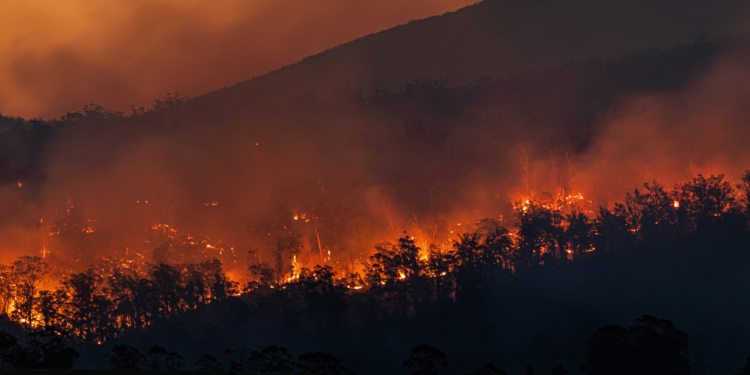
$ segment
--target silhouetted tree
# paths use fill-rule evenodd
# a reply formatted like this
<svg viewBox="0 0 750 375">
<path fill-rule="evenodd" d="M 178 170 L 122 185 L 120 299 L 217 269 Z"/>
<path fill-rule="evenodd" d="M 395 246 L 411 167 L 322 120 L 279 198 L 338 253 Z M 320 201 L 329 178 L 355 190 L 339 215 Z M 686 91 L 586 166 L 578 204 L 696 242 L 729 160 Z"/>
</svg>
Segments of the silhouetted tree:
<svg viewBox="0 0 750 375">
<path fill-rule="evenodd" d="M 455 257 L 455 253 L 451 251 L 444 252 L 436 246 L 431 246 L 428 260 L 426 264 L 426 272 L 432 275 L 431 279 L 436 300 L 440 302 L 449 300 L 453 295 L 455 288 L 455 274 L 453 269 L 456 262 Z"/>
<path fill-rule="evenodd" d="M 676 329 L 670 321 L 657 319 L 651 316 L 645 315 L 635 320 L 629 329 L 614 325 L 602 327 L 595 332 L 594 336 L 588 343 L 586 362 L 584 368 L 590 375 L 607 374 L 631 374 L 635 373 L 644 374 L 683 375 L 690 374 L 690 367 L 686 357 L 688 345 L 688 336 L 683 331 Z"/>
<path fill-rule="evenodd" d="M 548 261 L 552 261 L 561 257 L 561 240 L 563 236 L 563 231 L 561 225 L 563 218 L 560 212 L 556 210 L 550 210 L 542 206 L 536 202 L 531 202 L 516 211 L 519 217 L 517 234 L 518 238 L 518 246 L 514 262 L 515 265 L 518 270 L 525 270 L 537 265 L 542 261 L 543 254 Z"/>
<path fill-rule="evenodd" d="M 347 288 L 343 285 L 336 282 L 335 277 L 336 274 L 331 266 L 317 266 L 312 270 L 305 268 L 302 269 L 297 279 L 293 282 L 286 284 L 286 294 L 299 301 L 303 301 L 303 309 L 313 318 L 317 318 L 322 319 L 321 324 L 329 329 L 333 329 L 341 323 L 341 318 L 346 310 L 348 297 Z"/>
<path fill-rule="evenodd" d="M 742 198 L 739 200 L 743 207 L 742 207 L 745 218 L 750 218 L 750 170 L 746 170 L 744 174 L 741 177 L 741 183 L 737 184 L 737 189 L 740 189 L 742 193 Z"/>
<path fill-rule="evenodd" d="M 178 353 L 173 351 L 167 353 L 165 359 L 165 370 L 170 371 L 177 371 L 181 370 L 182 362 L 185 359 Z"/>
<path fill-rule="evenodd" d="M 554 366 L 551 370 L 551 375 L 566 375 L 569 371 L 564 367 L 562 363 L 557 364 L 559 365 Z"/>
<path fill-rule="evenodd" d="M 42 318 L 42 326 L 46 329 L 52 329 L 60 331 L 64 331 L 70 323 L 69 314 L 66 313 L 66 308 L 69 303 L 67 294 L 64 289 L 59 289 L 54 292 L 46 291 L 40 291 L 39 296 L 38 311 Z"/>
<path fill-rule="evenodd" d="M 67 346 L 64 341 L 67 336 L 61 332 L 50 329 L 46 329 L 30 333 L 26 338 L 27 346 L 20 357 L 24 359 L 21 367 L 29 369 L 68 369 L 72 367 L 73 363 L 80 355 L 75 349 Z"/>
<path fill-rule="evenodd" d="M 4 265 L 0 265 L 0 298 L 2 298 L 2 309 L 0 312 L 2 314 L 7 314 L 10 306 L 12 302 L 16 289 L 16 282 L 14 276 L 12 267 Z"/>
<path fill-rule="evenodd" d="M 196 371 L 222 371 L 223 369 L 221 364 L 217 358 L 211 355 L 206 353 L 201 356 L 199 360 L 194 363 L 194 366 L 196 366 Z"/>
<path fill-rule="evenodd" d="M 580 261 L 583 254 L 592 248 L 592 234 L 594 230 L 594 224 L 590 222 L 587 216 L 580 212 L 573 212 L 570 214 L 565 216 L 565 220 L 567 224 L 564 235 L 567 245 L 568 250 L 571 253 L 573 261 Z"/>
<path fill-rule="evenodd" d="M 283 276 L 292 271 L 291 260 L 294 255 L 298 255 L 302 248 L 301 233 L 294 231 L 278 236 L 276 243 L 276 246 L 273 251 L 273 254 L 275 262 L 275 271 L 276 281 L 279 282 L 283 281 Z"/>
<path fill-rule="evenodd" d="M 436 375 L 445 373 L 446 369 L 449 364 L 444 353 L 438 349 L 430 346 L 425 343 L 415 346 L 411 351 L 410 357 L 403 362 L 403 367 L 407 369 L 411 375 Z"/>
<path fill-rule="evenodd" d="M 102 281 L 100 277 L 90 269 L 88 272 L 70 275 L 63 283 L 66 293 L 71 298 L 67 304 L 68 308 L 68 319 L 75 334 L 83 339 L 100 342 L 104 342 L 109 335 L 111 314 L 114 307 L 109 299 L 101 289 L 100 285 Z"/>
<path fill-rule="evenodd" d="M 141 354 L 136 348 L 125 344 L 118 344 L 113 347 L 112 351 L 105 356 L 109 361 L 113 368 L 119 370 L 139 370 L 142 364 L 146 363 L 146 357 Z"/>
<path fill-rule="evenodd" d="M 271 268 L 267 262 L 259 262 L 256 257 L 254 261 L 248 267 L 248 269 L 258 284 L 263 285 L 270 285 L 276 282 L 275 272 L 273 268 Z"/>
<path fill-rule="evenodd" d="M 605 207 L 600 207 L 598 220 L 595 221 L 596 233 L 598 234 L 592 237 L 592 241 L 597 252 L 609 254 L 621 254 L 633 249 L 637 241 L 637 228 L 639 227 L 628 220 L 627 207 L 620 203 L 615 203 L 613 210 L 611 211 Z"/>
<path fill-rule="evenodd" d="M 706 178 L 700 174 L 689 182 L 678 186 L 678 198 L 680 203 L 680 207 L 686 209 L 692 216 L 696 230 L 710 230 L 723 221 L 725 214 L 733 210 L 738 210 L 739 208 L 736 204 L 734 196 L 734 191 L 729 183 L 723 180 L 725 175 L 712 176 Z"/>
<path fill-rule="evenodd" d="M 406 311 L 409 301 L 416 302 L 422 297 L 421 292 L 415 295 L 414 291 L 421 291 L 418 287 L 427 285 L 423 272 L 425 266 L 419 255 L 420 248 L 415 245 L 414 240 L 406 236 L 399 239 L 398 244 L 383 243 L 376 246 L 376 252 L 370 257 L 370 261 L 366 266 L 366 280 L 371 287 L 371 291 L 392 307 L 400 311 Z"/>
<path fill-rule="evenodd" d="M 326 375 L 355 375 L 355 373 L 347 368 L 341 365 L 341 360 L 329 353 L 317 352 L 308 352 L 298 356 L 298 363 L 299 371 L 303 373 Z"/>
<path fill-rule="evenodd" d="M 154 318 L 165 318 L 181 310 L 181 300 L 182 274 L 179 269 L 171 265 L 161 263 L 153 266 L 149 269 L 148 274 L 153 287 L 154 297 L 149 305 L 149 314 Z"/>
<path fill-rule="evenodd" d="M 488 362 L 481 365 L 477 367 L 473 370 L 469 372 L 463 375 L 508 375 L 507 372 L 494 366 L 493 364 Z"/>
<path fill-rule="evenodd" d="M 167 350 L 164 348 L 157 345 L 152 346 L 147 353 L 147 357 L 149 362 L 150 370 L 161 370 L 167 355 Z"/>
<path fill-rule="evenodd" d="M 236 293 L 237 283 L 230 280 L 226 275 L 223 269 L 222 264 L 218 259 L 212 259 L 198 264 L 197 268 L 201 273 L 205 279 L 204 285 L 205 284 L 208 292 L 202 300 L 206 303 L 206 300 L 222 300 Z"/>
<path fill-rule="evenodd" d="M 536 371 L 534 369 L 531 365 L 527 365 L 524 370 L 524 375 L 536 375 Z"/>
<path fill-rule="evenodd" d="M 247 357 L 246 362 L 246 367 L 248 371 L 257 372 L 292 372 L 295 366 L 299 366 L 292 360 L 293 356 L 289 354 L 286 348 L 273 345 L 270 345 L 259 352 L 257 351 L 251 351 Z"/>
<path fill-rule="evenodd" d="M 228 349 L 224 352 L 225 356 L 229 359 L 229 371 L 234 372 L 238 371 L 241 372 L 245 371 L 247 362 L 249 357 L 247 352 L 245 348 L 241 347 L 238 351 Z"/>
<path fill-rule="evenodd" d="M 49 272 L 49 267 L 40 257 L 22 256 L 13 262 L 11 274 L 12 279 L 15 284 L 14 305 L 14 309 L 11 315 L 13 319 L 20 322 L 29 330 L 36 323 L 37 317 L 35 313 L 37 294 L 38 290 L 37 286 Z"/>
</svg>

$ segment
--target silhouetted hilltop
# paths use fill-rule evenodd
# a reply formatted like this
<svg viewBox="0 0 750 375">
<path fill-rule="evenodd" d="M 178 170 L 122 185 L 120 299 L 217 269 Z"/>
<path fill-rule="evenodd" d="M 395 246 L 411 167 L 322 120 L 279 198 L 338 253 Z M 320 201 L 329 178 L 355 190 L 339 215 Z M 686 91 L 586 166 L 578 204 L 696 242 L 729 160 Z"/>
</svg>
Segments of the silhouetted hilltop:
<svg viewBox="0 0 750 375">
<path fill-rule="evenodd" d="M 566 2 L 513 0 L 507 1 L 487 0 L 451 13 L 412 22 L 361 38 L 307 58 L 297 63 L 210 94 L 220 97 L 219 101 L 266 97 L 286 98 L 308 90 L 323 93 L 352 84 L 363 89 L 367 95 L 378 89 L 393 90 L 402 87 L 404 82 L 420 78 L 443 78 L 451 85 L 467 84 L 482 76 L 500 77 L 561 64 L 568 61 L 592 58 L 611 58 L 630 52 L 643 51 L 654 48 L 669 48 L 705 37 L 713 37 L 733 32 L 731 26 L 747 6 L 742 2 L 722 2 L 703 5 L 700 1 L 639 1 L 599 3 L 580 0 Z"/>
</svg>

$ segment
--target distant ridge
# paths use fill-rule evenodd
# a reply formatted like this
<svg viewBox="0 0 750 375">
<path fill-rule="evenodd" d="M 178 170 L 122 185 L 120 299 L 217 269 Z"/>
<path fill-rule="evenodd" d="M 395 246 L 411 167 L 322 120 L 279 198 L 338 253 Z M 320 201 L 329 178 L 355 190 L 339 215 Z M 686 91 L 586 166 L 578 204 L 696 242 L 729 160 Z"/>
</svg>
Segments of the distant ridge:
<svg viewBox="0 0 750 375">
<path fill-rule="evenodd" d="M 309 90 L 320 95 L 352 84 L 370 94 L 377 89 L 392 90 L 402 87 L 408 81 L 421 78 L 443 78 L 451 85 L 467 84 L 482 76 L 501 77 L 530 70 L 563 64 L 568 61 L 592 58 L 607 58 L 654 48 L 667 48 L 704 38 L 734 33 L 733 26 L 748 8 L 747 3 L 738 1 L 710 2 L 695 0 L 636 0 L 628 2 L 576 0 L 562 2 L 550 0 L 487 0 L 449 13 L 415 21 L 363 37 L 304 59 L 299 62 L 208 94 L 219 101 L 227 103 L 252 99 L 285 99 Z"/>
</svg>

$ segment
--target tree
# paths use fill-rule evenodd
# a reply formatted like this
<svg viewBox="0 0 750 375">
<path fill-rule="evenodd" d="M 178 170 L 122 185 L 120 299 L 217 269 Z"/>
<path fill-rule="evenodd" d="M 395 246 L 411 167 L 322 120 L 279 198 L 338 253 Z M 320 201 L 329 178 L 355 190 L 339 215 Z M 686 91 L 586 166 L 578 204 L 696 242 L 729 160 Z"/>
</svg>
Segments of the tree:
<svg viewBox="0 0 750 375">
<path fill-rule="evenodd" d="M 724 180 L 724 175 L 712 176 L 706 178 L 700 174 L 690 182 L 681 185 L 678 190 L 682 193 L 680 201 L 691 214 L 694 218 L 696 229 L 701 230 L 710 229 L 718 223 L 727 212 L 739 208 L 735 202 L 734 191 L 730 184 Z"/>
<path fill-rule="evenodd" d="M 273 372 L 284 373 L 293 372 L 295 365 L 292 360 L 293 356 L 287 352 L 287 348 L 271 345 L 261 350 L 258 357 L 260 360 L 258 363 L 259 372 Z"/>
<path fill-rule="evenodd" d="M 426 266 L 426 272 L 432 275 L 431 279 L 433 291 L 438 302 L 448 300 L 452 297 L 454 289 L 454 274 L 453 269 L 456 262 L 455 257 L 455 253 L 451 251 L 444 252 L 435 245 L 431 245 L 429 257 Z"/>
<path fill-rule="evenodd" d="M 403 311 L 408 308 L 409 302 L 418 303 L 425 299 L 422 292 L 428 283 L 424 274 L 426 267 L 424 263 L 420 258 L 420 248 L 415 245 L 414 240 L 406 236 L 399 239 L 398 244 L 384 243 L 375 246 L 376 253 L 369 257 L 370 261 L 366 266 L 366 280 L 371 286 L 371 291 L 383 297 L 387 296 L 387 300 L 396 308 Z"/>
<path fill-rule="evenodd" d="M 157 345 L 152 346 L 147 353 L 147 356 L 151 370 L 161 370 L 168 352 L 166 349 Z"/>
<path fill-rule="evenodd" d="M 463 375 L 508 375 L 507 372 L 494 366 L 493 364 L 488 362 L 481 365 L 477 367 L 471 371 Z"/>
<path fill-rule="evenodd" d="M 37 303 L 36 299 L 38 290 L 37 285 L 49 272 L 49 267 L 40 257 L 22 256 L 12 264 L 12 278 L 16 284 L 14 299 L 14 309 L 11 314 L 11 318 L 22 323 L 29 331 L 36 322 L 37 316 L 34 312 Z"/>
<path fill-rule="evenodd" d="M 270 285 L 275 283 L 275 270 L 266 262 L 260 262 L 257 256 L 250 258 L 248 269 L 258 284 L 263 285 Z M 254 252 L 254 250 L 250 252 Z"/>
<path fill-rule="evenodd" d="M 119 344 L 114 346 L 111 352 L 105 356 L 109 361 L 113 368 L 119 370 L 139 370 L 142 364 L 146 362 L 146 358 L 134 347 L 124 344 Z"/>
<path fill-rule="evenodd" d="M 303 244 L 301 240 L 302 235 L 298 232 L 292 231 L 278 237 L 276 243 L 276 247 L 273 251 L 273 255 L 275 262 L 275 270 L 276 282 L 281 283 L 285 274 L 292 272 L 292 268 L 291 263 L 292 257 L 299 254 L 302 248 Z"/>
<path fill-rule="evenodd" d="M 736 186 L 737 188 L 741 190 L 743 195 L 740 202 L 744 207 L 742 207 L 746 218 L 750 218 L 750 170 L 746 170 L 744 174 L 741 177 L 741 183 Z"/>
<path fill-rule="evenodd" d="M 15 293 L 16 289 L 16 282 L 12 268 L 5 265 L 0 265 L 0 298 L 2 298 L 2 309 L 0 313 L 7 314 Z"/>
<path fill-rule="evenodd" d="M 524 270 L 537 265 L 541 262 L 543 255 L 546 259 L 553 260 L 561 257 L 561 246 L 562 230 L 561 225 L 563 218 L 560 212 L 556 210 L 550 210 L 535 202 L 531 202 L 516 212 L 519 216 L 518 229 L 518 246 L 516 255 L 514 261 L 517 269 Z"/>
<path fill-rule="evenodd" d="M 196 371 L 222 371 L 223 369 L 221 364 L 217 358 L 211 355 L 206 353 L 201 356 L 199 360 L 194 363 L 194 366 L 196 366 Z"/>
<path fill-rule="evenodd" d="M 569 371 L 566 369 L 565 368 L 562 363 L 558 363 L 558 365 L 554 366 L 551 370 L 551 375 L 566 375 Z"/>
<path fill-rule="evenodd" d="M 38 310 L 42 318 L 43 328 L 48 329 L 53 329 L 61 331 L 68 327 L 69 321 L 65 308 L 68 304 L 68 296 L 64 289 L 59 289 L 54 292 L 46 291 L 40 291 L 39 296 Z"/>
<path fill-rule="evenodd" d="M 570 214 L 565 216 L 565 220 L 568 224 L 564 234 L 568 249 L 567 250 L 571 253 L 573 261 L 579 261 L 584 253 L 588 251 L 592 248 L 592 239 L 591 235 L 594 230 L 594 226 L 585 214 L 578 212 L 573 212 Z"/>
<path fill-rule="evenodd" d="M 527 365 L 524 370 L 524 375 L 534 375 L 537 373 L 531 365 Z"/>
<path fill-rule="evenodd" d="M 221 300 L 233 295 L 236 291 L 237 282 L 230 281 L 223 270 L 222 264 L 219 260 L 214 258 L 214 259 L 199 263 L 196 267 L 205 279 L 204 284 L 208 293 L 204 299 L 209 301 L 214 300 Z"/>
<path fill-rule="evenodd" d="M 184 359 L 178 352 L 173 351 L 167 353 L 165 359 L 165 370 L 170 371 L 179 371 L 181 368 L 182 362 Z"/>
<path fill-rule="evenodd" d="M 229 359 L 229 371 L 232 372 L 238 371 L 240 372 L 244 372 L 248 358 L 248 354 L 245 348 L 241 347 L 238 351 L 228 349 L 224 352 L 225 356 Z M 234 356 L 236 352 L 237 356 Z"/>
<path fill-rule="evenodd" d="M 615 325 L 606 326 L 597 330 L 587 345 L 587 354 L 584 368 L 590 375 L 608 374 L 612 375 L 637 373 L 647 375 L 690 375 L 690 367 L 687 359 L 688 337 L 686 333 L 675 328 L 672 322 L 658 319 L 652 316 L 644 315 L 634 321 L 633 325 L 628 329 Z"/>
<path fill-rule="evenodd" d="M 298 356 L 298 365 L 300 372 L 313 374 L 326 375 L 353 375 L 356 373 L 341 365 L 341 360 L 329 353 L 317 352 L 308 352 Z"/>
<path fill-rule="evenodd" d="M 111 313 L 114 307 L 112 303 L 101 287 L 103 280 L 92 269 L 86 272 L 70 275 L 63 283 L 66 294 L 72 297 L 67 304 L 69 312 L 68 316 L 74 333 L 83 339 L 99 342 L 104 342 L 108 336 L 111 325 Z"/>
<path fill-rule="evenodd" d="M 146 317 L 145 299 L 152 289 L 150 284 L 147 280 L 140 277 L 135 270 L 116 267 L 107 280 L 107 293 L 114 306 L 113 314 L 121 318 L 117 327 L 121 330 L 132 327 L 139 328 L 145 323 Z"/>
<path fill-rule="evenodd" d="M 26 339 L 28 345 L 23 351 L 22 357 L 24 362 L 21 366 L 28 369 L 67 369 L 71 368 L 75 360 L 80 357 L 79 353 L 73 348 L 66 346 L 64 339 L 68 336 L 63 333 L 52 329 L 46 329 L 30 333 Z"/>
<path fill-rule="evenodd" d="M 411 375 L 436 375 L 445 373 L 446 369 L 449 364 L 444 353 L 438 349 L 430 346 L 425 343 L 423 343 L 412 348 L 410 357 L 403 362 L 403 367 L 407 369 Z"/>
<path fill-rule="evenodd" d="M 148 273 L 151 282 L 153 286 L 156 298 L 150 308 L 150 314 L 154 317 L 161 318 L 168 317 L 181 310 L 181 306 L 182 274 L 179 269 L 171 265 L 161 263 L 157 265 L 152 266 Z"/>
<path fill-rule="evenodd" d="M 346 287 L 336 282 L 335 276 L 336 274 L 331 266 L 316 266 L 311 270 L 303 267 L 296 281 L 286 284 L 286 294 L 294 299 L 303 303 L 301 308 L 312 318 L 320 321 L 319 324 L 333 331 L 341 322 L 343 314 L 346 312 L 348 296 Z"/>
</svg>

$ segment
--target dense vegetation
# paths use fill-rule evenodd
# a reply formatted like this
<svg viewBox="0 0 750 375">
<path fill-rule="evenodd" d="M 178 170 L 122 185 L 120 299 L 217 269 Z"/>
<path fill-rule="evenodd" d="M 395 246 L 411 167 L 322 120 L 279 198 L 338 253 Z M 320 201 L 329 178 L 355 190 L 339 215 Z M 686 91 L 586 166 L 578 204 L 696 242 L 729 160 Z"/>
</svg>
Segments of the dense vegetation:
<svg viewBox="0 0 750 375">
<path fill-rule="evenodd" d="M 641 258 L 679 257 L 696 259 L 732 255 L 742 260 L 750 236 L 750 172 L 735 189 L 720 176 L 699 177 L 668 190 L 656 183 L 646 184 L 644 191 L 636 190 L 610 210 L 602 207 L 596 219 L 570 208 L 566 215 L 547 202 L 532 202 L 518 209 L 518 223 L 509 230 L 488 219 L 479 223 L 473 232 L 460 235 L 449 252 L 432 249 L 426 257 L 410 237 L 376 246 L 363 278 L 356 274 L 338 277 L 330 266 L 318 266 L 284 282 L 263 275 L 274 272 L 258 264 L 251 266 L 258 278 L 247 286 L 240 300 L 233 296 L 236 286 L 227 279 L 218 260 L 195 264 L 169 265 L 163 263 L 150 266 L 143 276 L 120 265 L 102 273 L 95 269 L 67 276 L 56 291 L 37 290 L 49 267 L 37 257 L 23 257 L 2 270 L 2 286 L 5 311 L 30 334 L 29 348 L 41 345 L 38 336 L 59 352 L 66 350 L 61 340 L 69 336 L 76 345 L 98 344 L 142 331 L 149 325 L 206 305 L 251 304 L 253 310 L 244 312 L 269 325 L 296 333 L 327 337 L 354 336 L 365 338 L 372 327 L 403 319 L 413 324 L 415 320 L 434 319 L 433 324 L 450 324 L 453 319 L 438 312 L 461 312 L 461 319 L 466 319 L 496 291 L 518 279 L 543 274 L 545 269 L 564 269 L 592 262 L 631 261 Z M 626 363 L 637 369 L 671 368 L 654 373 L 690 374 L 687 358 L 687 334 L 677 330 L 671 322 L 643 316 L 630 330 L 615 326 L 600 328 L 589 342 L 584 370 L 591 374 L 603 374 Z M 259 352 L 244 353 L 230 365 L 241 369 L 254 358 L 254 369 L 287 351 L 273 346 Z M 69 367 L 73 361 L 52 362 L 37 358 L 29 368 Z M 137 350 L 115 345 L 112 358 L 136 357 Z M 20 349 L 10 335 L 3 338 L 6 352 L 17 353 Z M 413 361 L 407 365 L 417 374 L 425 366 Z M 274 368 L 292 371 L 291 355 L 284 354 L 289 364 Z M 177 354 L 161 353 L 173 363 Z M 308 367 L 324 359 L 309 359 Z M 637 344 L 640 339 L 657 342 Z M 656 351 L 667 350 L 669 355 Z M 643 355 L 645 359 L 631 359 Z"/>
</svg>

